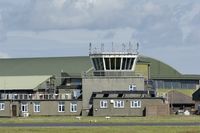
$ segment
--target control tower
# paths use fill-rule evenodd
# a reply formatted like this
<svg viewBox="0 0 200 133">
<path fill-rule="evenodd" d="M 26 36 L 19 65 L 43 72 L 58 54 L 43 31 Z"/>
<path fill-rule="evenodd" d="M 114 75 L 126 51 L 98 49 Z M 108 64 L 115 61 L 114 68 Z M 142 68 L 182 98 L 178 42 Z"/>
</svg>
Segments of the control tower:
<svg viewBox="0 0 200 133">
<path fill-rule="evenodd" d="M 123 50 L 119 51 L 115 51 L 113 50 L 109 52 L 104 52 L 104 46 L 101 46 L 101 50 L 98 51 L 96 48 L 93 50 L 92 51 L 92 46 L 90 43 L 90 54 L 89 54 L 91 61 L 93 65 L 94 71 L 94 76 L 124 76 L 132 74 L 135 72 L 135 68 L 138 56 L 138 52 L 137 51 L 138 47 L 138 43 L 136 49 L 133 49 L 131 44 L 129 44 L 129 47 L 126 51 L 125 49 L 125 45 L 121 45 L 123 46 Z M 114 49 L 113 47 L 112 49 Z"/>
<path fill-rule="evenodd" d="M 127 50 L 125 45 L 122 45 L 122 50 L 118 51 L 116 51 L 112 44 L 112 51 L 104 51 L 104 47 L 102 44 L 100 49 L 94 48 L 93 49 L 91 43 L 89 49 L 90 53 L 89 54 L 93 67 L 86 72 L 84 74 L 82 78 L 82 86 L 83 92 L 82 94 L 83 98 L 82 105 L 83 103 L 82 115 L 89 115 L 89 113 L 92 109 L 93 104 L 92 103 L 93 94 L 96 93 L 107 92 L 105 93 L 110 92 L 114 93 L 117 92 L 124 93 L 136 91 L 143 91 L 144 89 L 144 76 L 135 73 L 135 69 L 138 57 L 138 43 L 136 49 L 132 48 L 132 45 L 129 44 L 129 48 L 128 46 Z M 104 96 L 108 95 L 110 94 L 104 94 L 106 95 Z"/>
</svg>

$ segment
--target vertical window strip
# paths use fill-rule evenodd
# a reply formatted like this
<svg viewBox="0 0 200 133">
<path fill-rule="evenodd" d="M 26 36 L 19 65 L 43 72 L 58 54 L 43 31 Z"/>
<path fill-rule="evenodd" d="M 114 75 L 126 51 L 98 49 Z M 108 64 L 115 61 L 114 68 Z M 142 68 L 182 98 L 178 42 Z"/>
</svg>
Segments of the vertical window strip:
<svg viewBox="0 0 200 133">
<path fill-rule="evenodd" d="M 0 105 L 0 111 L 5 110 L 5 103 L 1 102 Z"/>
</svg>

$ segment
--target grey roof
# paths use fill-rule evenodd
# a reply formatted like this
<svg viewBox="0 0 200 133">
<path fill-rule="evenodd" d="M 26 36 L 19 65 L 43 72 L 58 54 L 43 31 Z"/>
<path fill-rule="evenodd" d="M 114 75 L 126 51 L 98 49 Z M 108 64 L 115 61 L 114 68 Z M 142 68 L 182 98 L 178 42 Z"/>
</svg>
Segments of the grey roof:
<svg viewBox="0 0 200 133">
<path fill-rule="evenodd" d="M 80 77 L 82 73 L 86 71 L 92 67 L 91 61 L 90 60 L 88 56 L 76 56 L 74 57 L 52 57 L 32 58 L 18 58 L 4 59 L 0 59 L 0 76 L 14 76 L 35 75 L 51 75 L 60 76 L 60 75 L 62 71 L 67 73 L 71 76 L 76 76 Z M 200 79 L 200 75 L 183 75 L 176 70 L 170 66 L 158 60 L 149 57 L 141 56 L 140 55 L 138 63 L 136 64 L 150 64 L 150 75 L 152 79 Z"/>
<path fill-rule="evenodd" d="M 194 104 L 194 100 L 193 102 L 192 97 L 186 95 L 180 92 L 173 90 L 171 91 L 169 91 L 168 94 L 168 100 L 170 103 L 177 104 Z"/>
<path fill-rule="evenodd" d="M 37 89 L 38 86 L 42 84 L 53 76 L 49 75 L 44 75 L 42 76 L 0 76 L 0 90 L 32 90 Z"/>
<path fill-rule="evenodd" d="M 63 71 L 66 72 L 71 75 L 80 76 L 82 72 L 86 71 L 87 70 L 91 67 L 91 64 L 89 58 L 84 56 L 82 57 L 57 57 L 37 58 L 24 58 L 4 59 L 0 59 L 0 76 L 10 76 L 29 75 L 50 75 L 61 76 L 61 72 Z"/>
</svg>

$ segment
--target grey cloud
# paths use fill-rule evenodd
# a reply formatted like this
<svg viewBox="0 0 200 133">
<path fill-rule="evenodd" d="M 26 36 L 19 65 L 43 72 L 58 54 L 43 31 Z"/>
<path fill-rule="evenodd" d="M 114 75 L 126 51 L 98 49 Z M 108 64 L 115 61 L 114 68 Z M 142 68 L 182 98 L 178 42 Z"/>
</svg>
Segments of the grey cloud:
<svg viewBox="0 0 200 133">
<path fill-rule="evenodd" d="M 200 4 L 198 0 L 186 1 L 188 0 L 167 0 L 169 1 L 156 0 L 88 0 L 24 0 L 20 2 L 13 2 L 4 0 L 0 2 L 0 11 L 2 11 L 2 18 L 6 25 L 4 25 L 4 30 L 28 30 L 35 31 L 56 29 L 57 30 L 79 29 L 98 30 L 105 30 L 115 29 L 132 28 L 134 39 L 142 40 L 145 45 L 183 45 L 194 39 L 197 44 L 199 41 L 199 33 L 195 29 L 199 28 L 199 20 Z M 114 36 L 115 33 L 105 35 L 105 38 Z"/>
</svg>

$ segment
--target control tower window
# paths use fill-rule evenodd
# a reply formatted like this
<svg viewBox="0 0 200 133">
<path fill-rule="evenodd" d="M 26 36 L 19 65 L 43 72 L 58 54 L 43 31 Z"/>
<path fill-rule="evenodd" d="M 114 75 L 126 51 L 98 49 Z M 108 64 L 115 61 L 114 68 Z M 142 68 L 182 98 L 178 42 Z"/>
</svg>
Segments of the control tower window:
<svg viewBox="0 0 200 133">
<path fill-rule="evenodd" d="M 106 70 L 110 70 L 110 63 L 109 58 L 105 58 L 105 60 Z"/>
<path fill-rule="evenodd" d="M 135 58 L 131 58 L 129 66 L 129 70 L 131 70 L 134 62 Z"/>
<path fill-rule="evenodd" d="M 126 70 L 129 70 L 129 66 L 131 58 L 127 58 L 126 63 Z"/>
<path fill-rule="evenodd" d="M 111 62 L 111 70 L 115 70 L 115 58 L 110 58 Z"/>
<path fill-rule="evenodd" d="M 122 65 L 122 70 L 125 70 L 126 66 L 127 58 L 123 58 Z"/>
<path fill-rule="evenodd" d="M 120 70 L 121 60 L 121 58 L 116 58 L 116 70 Z"/>
<path fill-rule="evenodd" d="M 92 59 L 93 61 L 93 65 L 94 63 L 95 70 L 104 70 L 103 61 L 103 59 L 101 58 L 94 58 Z"/>
<path fill-rule="evenodd" d="M 123 58 L 122 63 L 122 70 L 131 70 L 133 65 L 134 61 L 135 58 Z"/>
</svg>

